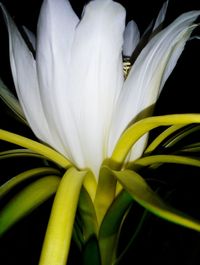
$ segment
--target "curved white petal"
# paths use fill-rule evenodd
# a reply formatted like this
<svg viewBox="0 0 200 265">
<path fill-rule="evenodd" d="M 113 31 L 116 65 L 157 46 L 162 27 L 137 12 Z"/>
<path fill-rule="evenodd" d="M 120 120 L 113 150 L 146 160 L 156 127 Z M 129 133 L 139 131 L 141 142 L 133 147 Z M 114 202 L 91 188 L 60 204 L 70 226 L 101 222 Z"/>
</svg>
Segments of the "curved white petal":
<svg viewBox="0 0 200 265">
<path fill-rule="evenodd" d="M 140 33 L 137 25 L 132 19 L 127 25 L 125 29 L 124 36 L 123 52 L 124 56 L 130 57 L 132 54 L 138 43 L 140 39 Z"/>
<path fill-rule="evenodd" d="M 154 20 L 152 20 L 148 25 L 146 29 L 144 31 L 141 37 L 142 40 L 147 34 L 149 36 L 152 31 L 153 26 L 154 24 Z"/>
<path fill-rule="evenodd" d="M 166 14 L 168 6 L 168 2 L 169 2 L 168 0 L 165 2 L 164 3 L 161 9 L 162 10 L 160 10 L 154 25 L 153 31 L 158 28 L 163 21 L 164 21 Z"/>
<path fill-rule="evenodd" d="M 116 111 L 113 120 L 113 124 L 111 132 L 110 145 L 110 151 L 112 152 L 113 147 L 120 135 L 130 122 L 134 120 L 138 114 L 146 109 L 155 103 L 164 84 L 167 78 L 173 69 L 183 49 L 186 42 L 195 26 L 191 26 L 195 19 L 200 15 L 200 11 L 194 11 L 183 14 L 165 29 L 158 34 L 153 38 L 151 40 L 143 50 L 137 59 L 130 72 L 120 96 L 116 107 Z M 148 109 L 143 116 L 149 116 Z"/>
<path fill-rule="evenodd" d="M 80 149 L 80 145 L 76 128 L 74 123 L 73 114 L 70 110 L 69 105 L 70 100 L 68 96 L 69 85 L 68 84 L 71 55 L 71 49 L 74 36 L 75 28 L 79 20 L 78 18 L 72 9 L 69 1 L 63 0 L 44 0 L 39 17 L 37 33 L 36 59 L 39 83 L 45 112 L 51 131 L 55 139 L 59 140 L 61 146 L 65 149 L 64 154 L 74 162 L 75 158 L 73 154 L 74 150 L 77 150 L 78 155 L 77 159 L 83 164 L 83 157 Z"/>
<path fill-rule="evenodd" d="M 28 39 L 30 42 L 34 50 L 36 49 L 36 39 L 34 33 L 27 28 L 28 27 L 23 26 L 24 31 L 26 34 L 28 38 Z"/>
<path fill-rule="evenodd" d="M 144 33 L 143 33 L 141 38 L 143 38 L 146 34 L 150 34 L 150 32 L 154 32 L 162 23 L 164 20 L 166 16 L 168 6 L 168 2 L 170 1 L 167 0 L 162 6 L 159 12 L 155 22 L 154 21 L 153 19 L 145 30 Z"/>
<path fill-rule="evenodd" d="M 40 97 L 37 78 L 36 70 L 35 61 L 32 55 L 23 39 L 13 21 L 2 4 L 0 4 L 1 9 L 2 8 L 6 23 L 8 28 L 9 36 L 9 47 L 11 68 L 15 86 L 18 97 L 26 117 L 33 131 L 37 137 L 46 142 L 50 142 L 54 146 L 48 126 L 43 110 Z"/>
<path fill-rule="evenodd" d="M 125 9 L 119 4 L 110 0 L 96 0 L 89 3 L 86 7 L 81 21 L 77 28 L 72 51 L 70 93 L 70 97 L 72 101 L 72 108 L 76 116 L 77 126 L 80 137 L 86 165 L 92 167 L 93 171 L 97 173 L 101 162 L 107 156 L 107 146 L 108 134 L 113 108 L 123 83 L 122 51 L 123 39 L 123 33 L 125 25 Z"/>
</svg>

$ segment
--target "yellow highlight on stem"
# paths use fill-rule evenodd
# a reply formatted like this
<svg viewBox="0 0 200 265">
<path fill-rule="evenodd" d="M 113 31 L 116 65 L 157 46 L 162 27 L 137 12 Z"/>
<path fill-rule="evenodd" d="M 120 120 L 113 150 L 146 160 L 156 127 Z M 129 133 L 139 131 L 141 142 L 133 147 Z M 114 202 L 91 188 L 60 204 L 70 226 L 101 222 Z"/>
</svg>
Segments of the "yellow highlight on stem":
<svg viewBox="0 0 200 265">
<path fill-rule="evenodd" d="M 162 142 L 163 141 L 169 136 L 176 132 L 180 129 L 184 127 L 186 125 L 173 125 L 171 126 L 164 131 L 155 138 L 146 149 L 144 153 L 147 154 L 155 150 Z"/>
<path fill-rule="evenodd" d="M 134 161 L 128 165 L 128 168 L 134 169 L 138 167 L 142 167 L 151 165 L 156 164 L 170 163 L 177 164 L 181 164 L 191 166 L 200 167 L 200 161 L 199 159 L 185 156 L 173 155 L 155 155 L 151 156 L 143 157 L 139 159 Z"/>
<path fill-rule="evenodd" d="M 72 165 L 71 164 L 65 157 L 53 149 L 45 145 L 38 142 L 25 137 L 21 136 L 17 134 L 12 133 L 5 130 L 0 129 L 0 140 L 6 141 L 20 146 L 31 150 L 38 153 L 38 154 L 42 155 L 56 163 L 60 166 L 64 168 L 67 168 Z"/>
<path fill-rule="evenodd" d="M 200 230 L 200 221 L 193 218 L 175 209 L 171 206 L 167 204 L 156 194 L 142 177 L 137 172 L 129 170 L 125 170 L 123 171 L 111 171 L 114 175 L 123 186 L 124 188 L 133 198 L 137 202 L 146 209 L 156 215 L 164 219 L 191 229 L 195 230 L 199 232 Z"/>
<path fill-rule="evenodd" d="M 72 167 L 65 173 L 61 181 L 56 194 L 47 229 L 42 251 L 40 260 L 39 265 L 66 265 L 66 263 L 69 251 L 75 216 L 80 192 L 84 179 L 88 173 L 87 171 L 79 171 Z"/>
<path fill-rule="evenodd" d="M 138 139 L 151 130 L 160 126 L 181 125 L 186 125 L 194 123 L 200 123 L 200 115 L 198 114 L 176 114 L 172 115 L 168 115 L 158 116 L 146 118 L 137 122 L 128 128 L 122 135 L 118 141 L 116 146 L 111 157 L 111 164 L 113 164 L 113 168 L 118 169 L 119 169 L 126 158 L 126 157 L 133 146 L 137 141 Z"/>
</svg>

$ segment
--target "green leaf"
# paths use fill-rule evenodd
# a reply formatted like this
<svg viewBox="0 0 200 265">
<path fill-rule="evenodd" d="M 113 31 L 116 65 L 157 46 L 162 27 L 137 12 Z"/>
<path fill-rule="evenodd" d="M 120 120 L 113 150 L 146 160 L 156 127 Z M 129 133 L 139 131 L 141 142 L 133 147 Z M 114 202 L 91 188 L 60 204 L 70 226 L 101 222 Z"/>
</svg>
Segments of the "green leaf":
<svg viewBox="0 0 200 265">
<path fill-rule="evenodd" d="M 28 124 L 22 109 L 20 105 L 18 100 L 17 99 L 10 91 L 5 85 L 0 78 L 0 97 L 4 102 L 13 112 L 18 118 L 19 120 L 27 125 L 29 125 Z"/>
<path fill-rule="evenodd" d="M 173 125 L 171 126 L 165 130 L 160 134 L 149 144 L 144 153 L 145 154 L 147 154 L 154 151 L 163 141 L 171 135 L 175 133 L 177 131 L 186 126 L 184 125 Z"/>
<path fill-rule="evenodd" d="M 96 235 L 97 235 L 98 228 L 98 224 L 96 214 L 93 203 L 90 197 L 90 196 L 84 187 L 82 187 L 79 200 L 78 207 L 78 211 L 81 217 L 83 233 L 84 239 L 87 241 L 91 236 Z"/>
<path fill-rule="evenodd" d="M 94 202 L 94 205 L 97 216 L 97 218 L 99 225 L 100 225 L 107 210 L 109 208 L 113 201 L 115 197 L 116 191 L 116 183 L 117 185 L 116 177 L 115 179 L 111 173 L 110 175 L 110 171 L 106 170 L 106 168 L 105 167 L 101 167 L 99 175 L 99 177 L 96 194 Z"/>
<path fill-rule="evenodd" d="M 101 258 L 98 243 L 97 238 L 94 236 L 93 236 L 89 238 L 84 247 L 83 252 L 83 265 L 101 265 Z"/>
<path fill-rule="evenodd" d="M 120 169 L 122 166 L 128 154 L 133 146 L 137 141 L 138 139 L 151 130 L 160 126 L 181 125 L 186 125 L 194 123 L 200 123 L 200 114 L 177 114 L 173 115 L 169 115 L 153 117 L 146 118 L 137 122 L 128 128 L 122 135 L 118 141 L 116 145 L 110 160 L 106 162 L 108 165 L 114 169 Z"/>
<path fill-rule="evenodd" d="M 93 173 L 91 172 L 93 171 L 89 171 L 86 178 L 85 177 L 83 185 L 86 190 L 90 196 L 91 200 L 94 201 L 96 195 L 97 185 L 97 181 Z"/>
<path fill-rule="evenodd" d="M 13 150 L 9 150 L 1 152 L 0 153 L 0 160 L 2 159 L 6 159 L 22 157 L 33 157 L 45 159 L 43 158 L 45 157 L 35 152 L 30 151 L 32 150 L 24 149 L 11 149 Z"/>
<path fill-rule="evenodd" d="M 20 146 L 31 150 L 49 159 L 54 162 L 60 166 L 64 168 L 67 168 L 71 166 L 71 162 L 67 160 L 68 159 L 53 149 L 47 146 L 36 141 L 30 139 L 13 133 L 0 129 L 0 140 L 6 141 Z"/>
<path fill-rule="evenodd" d="M 125 213 L 131 204 L 133 200 L 131 196 L 127 192 L 123 190 L 119 194 L 115 199 L 110 207 L 106 213 L 106 214 L 102 222 L 99 233 L 99 238 L 106 238 L 115 235 L 118 231 L 122 221 L 122 219 Z"/>
<path fill-rule="evenodd" d="M 102 261 L 103 265 L 104 264 L 110 265 L 116 258 L 116 252 L 120 230 L 124 217 L 131 204 L 133 200 L 131 196 L 125 191 L 122 191 L 115 199 L 114 201 L 106 213 L 106 214 L 102 222 L 99 233 L 99 243 Z"/>
<path fill-rule="evenodd" d="M 43 167 L 41 168 L 37 168 L 29 170 L 26 171 L 21 173 L 10 179 L 5 183 L 1 186 L 0 187 L 0 198 L 9 192 L 10 190 L 23 181 L 30 178 L 47 175 L 59 175 L 59 171 L 53 168 L 47 167 Z"/>
<path fill-rule="evenodd" d="M 55 176 L 49 176 L 38 180 L 31 184 L 25 188 L 8 202 L 4 208 L 0 211 L 0 235 L 1 235 L 7 231 L 11 226 L 19 220 L 41 204 L 46 200 L 53 194 L 56 192 L 60 180 L 61 179 Z"/>
<path fill-rule="evenodd" d="M 62 179 L 56 194 L 47 229 L 40 260 L 39 265 L 55 265 L 57 264 L 62 265 L 66 264 L 69 251 L 75 216 L 81 188 L 84 180 L 88 173 L 88 171 L 79 171 L 72 167 L 67 170 Z"/>
<path fill-rule="evenodd" d="M 200 126 L 198 125 L 190 127 L 183 128 L 183 129 L 179 131 L 165 142 L 163 145 L 163 146 L 168 148 L 173 146 L 189 135 L 191 135 L 191 134 L 200 130 Z"/>
<path fill-rule="evenodd" d="M 175 125 L 171 126 L 165 130 L 154 139 L 145 150 L 144 154 L 147 154 L 154 151 L 161 143 L 164 148 L 168 147 L 168 148 L 173 146 L 189 135 L 195 132 L 200 130 L 200 126 L 198 125 L 190 127 L 185 127 L 185 125 Z"/>
<path fill-rule="evenodd" d="M 193 152 L 197 153 L 195 152 L 200 152 L 200 142 L 192 144 L 190 144 L 185 146 L 179 150 L 181 153 L 195 153 Z"/>
<path fill-rule="evenodd" d="M 136 160 L 133 162 L 129 163 L 127 167 L 130 169 L 136 170 L 137 169 L 141 167 L 148 166 L 150 166 L 154 164 L 161 164 L 166 163 L 181 164 L 191 166 L 200 167 L 200 159 L 197 159 L 189 157 L 184 156 L 172 155 L 152 155 L 154 156 L 149 156 L 140 158 Z"/>
<path fill-rule="evenodd" d="M 155 193 L 141 176 L 137 173 L 133 171 L 129 170 L 122 171 L 112 171 L 114 175 L 122 185 L 133 198 L 136 201 L 146 209 L 159 217 L 177 224 L 193 229 L 200 232 L 200 221 L 194 219 L 194 218 L 187 216 L 187 215 L 176 210 L 172 207 L 168 205 Z"/>
<path fill-rule="evenodd" d="M 77 213 L 76 216 L 73 228 L 73 232 L 72 237 L 74 241 L 75 242 L 77 247 L 78 247 L 81 252 L 82 250 L 82 248 L 84 244 L 84 240 L 82 228 L 81 223 L 78 217 L 77 218 Z"/>
</svg>

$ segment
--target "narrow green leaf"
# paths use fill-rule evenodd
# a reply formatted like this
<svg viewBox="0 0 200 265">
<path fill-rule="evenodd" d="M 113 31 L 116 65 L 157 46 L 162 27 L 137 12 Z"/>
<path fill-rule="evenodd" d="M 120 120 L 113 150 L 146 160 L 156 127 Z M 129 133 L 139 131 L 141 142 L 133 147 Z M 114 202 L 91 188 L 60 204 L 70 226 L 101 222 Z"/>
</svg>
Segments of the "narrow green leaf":
<svg viewBox="0 0 200 265">
<path fill-rule="evenodd" d="M 96 193 L 97 187 L 97 181 L 93 173 L 91 172 L 93 171 L 89 171 L 86 178 L 85 177 L 83 185 L 86 190 L 90 196 L 91 200 L 94 201 Z"/>
<path fill-rule="evenodd" d="M 147 154 L 154 151 L 163 141 L 178 130 L 179 130 L 184 127 L 186 126 L 184 125 L 173 125 L 171 126 L 165 130 L 154 139 L 149 145 L 146 149 L 144 153 L 145 154 Z"/>
<path fill-rule="evenodd" d="M 182 152 L 185 153 L 193 153 L 200 152 L 200 142 L 192 144 L 190 144 L 183 147 L 179 150 L 182 154 Z"/>
<path fill-rule="evenodd" d="M 181 164 L 191 166 L 200 167 L 200 159 L 193 158 L 184 156 L 172 155 L 154 155 L 152 156 L 142 157 L 142 158 L 135 160 L 135 161 L 128 164 L 128 168 L 131 169 L 137 169 L 140 167 L 149 166 L 155 164 L 171 163 L 176 164 Z"/>
<path fill-rule="evenodd" d="M 31 150 L 34 152 L 36 152 L 41 155 L 42 155 L 47 158 L 56 163 L 60 166 L 64 168 L 67 168 L 71 166 L 71 162 L 67 160 L 68 159 L 53 149 L 47 146 L 36 141 L 30 139 L 13 133 L 0 129 L 0 140 L 6 141 L 20 146 Z"/>
<path fill-rule="evenodd" d="M 82 228 L 82 224 L 80 224 L 80 222 L 78 221 L 80 221 L 77 216 L 77 213 L 76 215 L 75 221 L 74 223 L 72 237 L 74 241 L 75 242 L 77 247 L 78 247 L 81 252 L 82 250 L 82 248 L 85 242 L 84 241 L 83 233 Z"/>
<path fill-rule="evenodd" d="M 13 150 L 9 150 L 1 152 L 0 153 L 0 160 L 2 159 L 6 159 L 22 157 L 33 157 L 45 159 L 43 158 L 45 157 L 35 152 L 30 151 L 32 150 L 24 149 L 11 149 Z"/>
<path fill-rule="evenodd" d="M 171 147 L 173 146 L 189 135 L 195 132 L 200 130 L 200 126 L 198 125 L 190 127 L 185 127 L 185 125 L 173 125 L 171 126 L 165 130 L 154 139 L 146 149 L 144 153 L 147 154 L 154 151 L 161 143 L 165 148 L 167 147 Z"/>
<path fill-rule="evenodd" d="M 102 264 L 106 265 L 104 264 L 110 265 L 116 258 L 116 253 L 119 235 L 121 226 L 125 215 L 127 211 L 133 200 L 131 196 L 125 191 L 122 191 L 115 199 L 111 206 L 110 207 L 107 211 L 100 228 L 98 240 L 99 240 L 100 251 L 102 260 Z"/>
<path fill-rule="evenodd" d="M 67 170 L 62 179 L 56 194 L 47 229 L 42 251 L 40 260 L 39 265 L 55 265 L 57 264 L 62 265 L 66 265 L 69 250 L 75 216 L 80 192 L 84 179 L 88 172 L 86 171 L 79 171 L 72 167 Z"/>
<path fill-rule="evenodd" d="M 183 128 L 182 130 L 181 130 L 177 132 L 178 133 L 174 135 L 164 143 L 164 147 L 167 147 L 168 148 L 173 146 L 179 142 L 183 139 L 187 137 L 187 136 L 200 130 L 200 126 L 198 125 L 190 127 Z"/>
<path fill-rule="evenodd" d="M 59 175 L 59 171 L 53 168 L 47 167 L 44 167 L 40 168 L 36 168 L 29 170 L 26 171 L 21 173 L 10 179 L 5 183 L 1 186 L 0 187 L 0 198 L 10 191 L 10 190 L 23 181 L 30 178 L 39 176 L 50 175 Z"/>
<path fill-rule="evenodd" d="M 118 141 L 111 157 L 110 161 L 106 162 L 114 169 L 120 169 L 122 166 L 128 154 L 133 146 L 137 141 L 138 139 L 151 130 L 157 127 L 161 126 L 182 125 L 186 125 L 194 123 L 200 123 L 200 114 L 177 114 L 173 115 L 169 115 L 153 117 L 146 118 L 137 122 L 128 128 L 122 135 Z"/>
<path fill-rule="evenodd" d="M 133 200 L 131 196 L 127 192 L 123 190 L 119 194 L 115 199 L 106 213 L 106 214 L 102 222 L 101 227 L 99 233 L 99 238 L 106 238 L 115 234 L 118 232 L 122 219 L 125 213 L 131 204 L 131 203 Z"/>
<path fill-rule="evenodd" d="M 187 216 L 187 215 L 176 210 L 172 207 L 168 205 L 155 193 L 141 176 L 137 173 L 133 171 L 129 170 L 122 171 L 112 171 L 114 175 L 132 197 L 136 201 L 145 208 L 156 215 L 164 219 L 183 226 L 193 229 L 200 232 L 200 221 L 194 219 L 194 218 Z"/>
<path fill-rule="evenodd" d="M 20 105 L 18 100 L 17 99 L 10 91 L 5 85 L 0 78 L 0 97 L 4 102 L 13 112 L 18 118 L 19 120 L 27 125 L 29 125 L 28 124 L 22 109 Z"/>
<path fill-rule="evenodd" d="M 90 196 L 84 187 L 81 190 L 78 206 L 78 211 L 81 217 L 83 233 L 84 239 L 87 241 L 91 236 L 96 235 L 97 235 L 98 228 L 98 224 L 96 214 L 93 203 L 90 197 Z"/>
<path fill-rule="evenodd" d="M 106 170 L 106 168 L 105 167 L 101 167 L 99 175 L 99 180 L 98 182 L 96 194 L 94 202 L 95 210 L 97 214 L 97 217 L 99 225 L 100 225 L 107 210 L 109 208 L 113 201 L 115 197 L 116 191 L 116 183 L 117 185 L 116 177 L 115 179 L 111 173 L 110 175 L 110 171 Z"/>
<path fill-rule="evenodd" d="M 83 265 L 101 265 L 101 259 L 99 247 L 97 239 L 95 236 L 91 236 L 86 243 L 84 248 L 83 251 Z"/>
<path fill-rule="evenodd" d="M 0 212 L 0 235 L 1 235 L 7 231 L 11 226 L 19 220 L 41 204 L 46 200 L 53 194 L 56 192 L 60 179 L 59 177 L 53 176 L 49 176 L 38 180 L 31 184 L 25 188 L 8 202 L 8 203 Z"/>
</svg>

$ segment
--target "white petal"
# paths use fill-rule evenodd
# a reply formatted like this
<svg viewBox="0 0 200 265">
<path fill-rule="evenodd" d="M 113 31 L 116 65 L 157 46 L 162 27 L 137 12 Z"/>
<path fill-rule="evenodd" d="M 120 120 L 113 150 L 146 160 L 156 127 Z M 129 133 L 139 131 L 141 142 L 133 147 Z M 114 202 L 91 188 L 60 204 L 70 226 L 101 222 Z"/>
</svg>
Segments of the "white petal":
<svg viewBox="0 0 200 265">
<path fill-rule="evenodd" d="M 152 20 L 147 27 L 143 33 L 141 37 L 141 41 L 144 37 L 151 35 L 149 34 L 153 31 L 152 30 L 154 24 L 154 20 Z"/>
<path fill-rule="evenodd" d="M 138 43 L 140 39 L 140 33 L 138 29 L 137 25 L 132 19 L 127 25 L 125 29 L 124 36 L 123 52 L 124 56 L 130 57 L 132 54 Z"/>
<path fill-rule="evenodd" d="M 154 31 L 161 25 L 164 20 L 165 19 L 168 6 L 168 2 L 170 1 L 167 0 L 163 5 L 159 12 L 159 13 L 156 19 L 155 24 L 153 19 L 145 30 L 143 34 L 142 33 L 142 38 L 147 34 L 151 36 L 150 33 Z"/>
<path fill-rule="evenodd" d="M 28 39 L 30 42 L 34 50 L 36 49 L 36 39 L 34 33 L 27 28 L 28 27 L 23 26 L 23 28 L 28 38 Z"/>
<path fill-rule="evenodd" d="M 97 174 L 102 159 L 106 157 L 107 151 L 107 142 L 109 128 L 114 104 L 121 88 L 123 83 L 122 52 L 123 38 L 123 33 L 125 25 L 125 11 L 123 7 L 117 3 L 109 0 L 95 1 L 91 1 L 85 8 L 83 17 L 77 28 L 74 42 L 72 52 L 70 94 L 77 122 L 77 126 L 80 136 L 86 165 L 91 167 Z"/>
<path fill-rule="evenodd" d="M 164 21 L 166 14 L 168 6 L 168 2 L 170 1 L 166 1 L 166 3 L 165 1 L 161 9 L 162 10 L 160 10 L 154 25 L 153 31 L 158 28 L 163 21 Z"/>
<path fill-rule="evenodd" d="M 72 152 L 76 149 L 79 156 L 78 158 L 81 164 L 83 160 L 76 128 L 73 117 L 73 113 L 70 113 L 68 93 L 68 83 L 71 54 L 71 49 L 74 36 L 75 28 L 79 20 L 78 18 L 72 9 L 69 2 L 65 0 L 45 0 L 42 6 L 39 18 L 37 30 L 37 36 L 36 59 L 39 82 L 42 96 L 42 100 L 49 125 L 50 125 L 51 131 L 55 138 L 58 139 L 65 150 L 64 154 L 73 161 L 75 160 Z"/>
<path fill-rule="evenodd" d="M 147 144 L 148 138 L 148 136 L 150 135 L 146 134 L 140 138 L 135 144 L 133 147 L 131 153 L 130 151 L 129 161 L 133 161 L 137 159 L 142 156 L 142 155 Z"/>
<path fill-rule="evenodd" d="M 44 114 L 40 98 L 39 90 L 38 86 L 36 70 L 35 61 L 32 55 L 10 16 L 8 14 L 2 4 L 0 4 L 1 9 L 2 8 L 6 23 L 8 28 L 9 36 L 9 47 L 11 68 L 15 86 L 18 97 L 26 117 L 32 129 L 38 138 L 44 141 L 52 143 L 52 139 L 50 133 Z"/>
<path fill-rule="evenodd" d="M 113 120 L 113 124 L 110 141 L 110 152 L 119 137 L 119 136 L 131 121 L 135 120 L 137 115 L 146 110 L 143 114 L 143 116 L 148 116 L 149 114 L 148 108 L 155 103 L 164 84 L 167 78 L 173 69 L 181 53 L 186 42 L 195 26 L 190 26 L 200 13 L 199 11 L 192 11 L 184 14 L 178 18 L 169 26 L 154 37 L 145 47 L 137 59 L 130 72 L 118 101 L 116 108 L 116 112 Z"/>
</svg>

